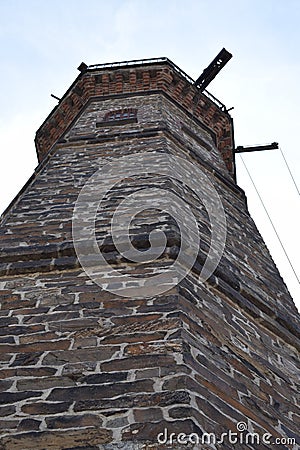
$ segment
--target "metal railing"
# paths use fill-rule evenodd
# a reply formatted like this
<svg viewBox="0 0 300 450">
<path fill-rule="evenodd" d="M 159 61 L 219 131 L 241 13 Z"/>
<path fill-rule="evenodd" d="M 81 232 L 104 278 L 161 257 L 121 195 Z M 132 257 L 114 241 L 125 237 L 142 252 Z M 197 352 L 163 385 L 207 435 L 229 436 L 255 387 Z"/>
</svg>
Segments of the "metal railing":
<svg viewBox="0 0 300 450">
<path fill-rule="evenodd" d="M 110 63 L 98 64 L 94 65 L 90 65 L 89 64 L 88 69 L 95 69 L 123 67 L 130 66 L 138 65 L 151 64 L 166 62 L 171 62 L 165 57 L 160 57 L 158 58 L 143 59 L 135 60 L 125 61 Z"/>
</svg>

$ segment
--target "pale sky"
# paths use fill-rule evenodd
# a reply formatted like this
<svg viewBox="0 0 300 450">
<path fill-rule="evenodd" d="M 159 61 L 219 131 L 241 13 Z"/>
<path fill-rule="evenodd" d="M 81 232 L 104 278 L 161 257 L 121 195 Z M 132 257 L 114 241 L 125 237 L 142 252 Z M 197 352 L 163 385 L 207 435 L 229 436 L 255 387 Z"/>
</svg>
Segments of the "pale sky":
<svg viewBox="0 0 300 450">
<path fill-rule="evenodd" d="M 285 155 L 296 181 L 300 185 L 300 145 L 298 141 L 300 98 L 298 83 L 300 78 L 300 0 L 238 0 L 110 0 L 58 0 L 0 0 L 0 48 L 1 60 L 0 83 L 0 213 L 4 210 L 28 179 L 37 165 L 34 138 L 36 131 L 57 102 L 50 95 L 62 96 L 78 74 L 77 68 L 81 61 L 91 64 L 166 56 L 195 79 L 224 46 L 234 57 L 207 89 L 229 107 L 235 106 L 231 113 L 234 119 L 236 145 L 253 145 L 278 141 Z M 259 190 L 299 278 L 300 274 L 299 252 L 300 200 L 279 150 L 244 154 L 244 159 Z M 283 252 L 242 164 L 237 156 L 238 183 L 246 192 L 250 211 L 296 304 L 300 307 L 300 286 Z"/>
</svg>

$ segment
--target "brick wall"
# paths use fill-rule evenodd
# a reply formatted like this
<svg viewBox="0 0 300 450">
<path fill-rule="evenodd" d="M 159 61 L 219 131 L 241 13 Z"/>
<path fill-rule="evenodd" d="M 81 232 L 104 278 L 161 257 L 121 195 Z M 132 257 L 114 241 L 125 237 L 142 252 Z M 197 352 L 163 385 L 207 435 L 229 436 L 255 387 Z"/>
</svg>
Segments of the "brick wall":
<svg viewBox="0 0 300 450">
<path fill-rule="evenodd" d="M 217 437 L 229 430 L 236 432 L 237 422 L 244 422 L 258 434 L 269 433 L 274 437 L 298 439 L 299 421 L 299 317 L 293 302 L 248 212 L 243 191 L 236 186 L 219 151 L 220 142 L 211 129 L 200 122 L 200 113 L 190 114 L 188 94 L 174 101 L 175 92 L 181 93 L 186 82 L 172 83 L 170 69 L 153 68 L 153 72 L 140 68 L 130 71 L 127 82 L 121 72 L 86 74 L 78 80 L 86 98 L 79 115 L 69 110 L 70 117 L 60 124 L 50 124 L 57 111 L 46 122 L 38 133 L 43 150 L 56 143 L 37 171 L 27 187 L 3 218 L 0 230 L 1 253 L 0 262 L 0 390 L 0 450 L 62 449 L 93 450 L 171 448 L 157 442 L 157 435 L 167 428 L 169 433 L 215 433 Z M 189 275 L 176 286 L 160 295 L 139 296 L 133 285 L 129 299 L 102 289 L 90 279 L 79 265 L 74 249 L 71 232 L 73 208 L 81 188 L 99 166 L 122 156 L 135 154 L 137 159 L 142 152 L 153 154 L 165 153 L 182 157 L 199 166 L 213 182 L 222 199 L 227 221 L 227 240 L 224 254 L 216 271 L 205 284 L 199 283 L 198 276 L 207 255 L 210 233 L 207 213 L 190 191 L 174 179 L 153 174 L 143 174 L 119 183 L 109 194 L 96 220 L 97 235 L 106 237 L 106 255 L 111 265 L 137 277 L 162 273 L 176 258 L 180 242 L 176 225 L 163 211 L 150 211 L 133 222 L 131 232 L 143 247 L 150 229 L 163 229 L 167 238 L 167 247 L 159 259 L 145 264 L 130 264 L 119 256 L 110 238 L 110 220 L 116 205 L 135 190 L 152 186 L 171 191 L 190 204 L 199 226 L 201 237 L 198 259 Z M 126 108 L 137 110 L 137 122 L 99 126 L 107 112 Z M 138 91 L 156 86 L 159 72 L 161 86 L 172 86 L 174 93 L 149 92 L 144 96 L 130 90 L 129 83 Z M 250 445 L 244 443 L 235 448 L 272 449 L 272 444 Z M 219 449 L 231 449 L 232 445 L 225 443 L 215 446 Z M 65 108 L 72 89 L 58 107 Z M 100 90 L 88 100 L 89 88 Z M 277 449 L 298 448 L 282 443 Z M 53 129 L 50 140 L 42 133 Z M 103 272 L 109 283 L 114 283 L 107 273 Z M 124 96 L 125 86 L 130 95 Z"/>
<path fill-rule="evenodd" d="M 131 94 L 141 94 L 162 91 L 184 108 L 186 112 L 190 112 L 195 118 L 199 118 L 203 124 L 207 125 L 216 134 L 217 146 L 222 155 L 228 170 L 232 175 L 234 174 L 233 149 L 233 140 L 231 120 L 229 115 L 223 111 L 207 97 L 166 63 L 140 67 L 130 68 L 123 68 L 112 70 L 95 70 L 82 73 L 63 97 L 60 102 L 40 128 L 36 135 L 36 144 L 39 162 L 42 160 L 55 143 L 65 132 L 81 112 L 83 107 L 94 97 L 114 96 L 119 97 L 123 95 L 127 97 Z"/>
</svg>

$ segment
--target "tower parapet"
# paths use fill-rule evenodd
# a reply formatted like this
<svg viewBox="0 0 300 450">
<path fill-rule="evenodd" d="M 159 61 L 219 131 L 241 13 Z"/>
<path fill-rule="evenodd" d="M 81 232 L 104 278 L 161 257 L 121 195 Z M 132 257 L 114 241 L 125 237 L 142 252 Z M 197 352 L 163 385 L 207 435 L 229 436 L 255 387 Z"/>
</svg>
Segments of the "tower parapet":
<svg viewBox="0 0 300 450">
<path fill-rule="evenodd" d="M 209 131 L 213 134 L 217 147 L 222 155 L 229 173 L 234 176 L 234 166 L 233 149 L 234 145 L 231 119 L 224 105 L 207 91 L 202 92 L 194 85 L 194 81 L 177 66 L 167 58 L 154 59 L 90 66 L 84 66 L 80 74 L 61 99 L 58 105 L 49 115 L 37 132 L 35 139 L 39 163 L 45 156 L 57 141 L 63 137 L 66 132 L 72 125 L 84 108 L 98 97 L 102 99 L 107 96 L 117 98 L 136 96 L 143 96 L 161 92 L 189 114 L 201 121 L 203 125 L 208 127 Z"/>
</svg>

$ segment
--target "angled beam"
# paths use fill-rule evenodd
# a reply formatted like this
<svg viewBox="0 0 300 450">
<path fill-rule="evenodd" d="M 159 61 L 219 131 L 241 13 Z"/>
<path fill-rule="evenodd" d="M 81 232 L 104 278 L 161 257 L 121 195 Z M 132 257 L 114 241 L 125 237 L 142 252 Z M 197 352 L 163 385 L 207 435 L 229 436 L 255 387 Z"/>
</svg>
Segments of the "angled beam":
<svg viewBox="0 0 300 450">
<path fill-rule="evenodd" d="M 215 58 L 203 72 L 198 79 L 194 83 L 201 91 L 202 92 L 216 76 L 219 72 L 226 64 L 232 57 L 232 54 L 228 52 L 224 47 Z"/>
</svg>

